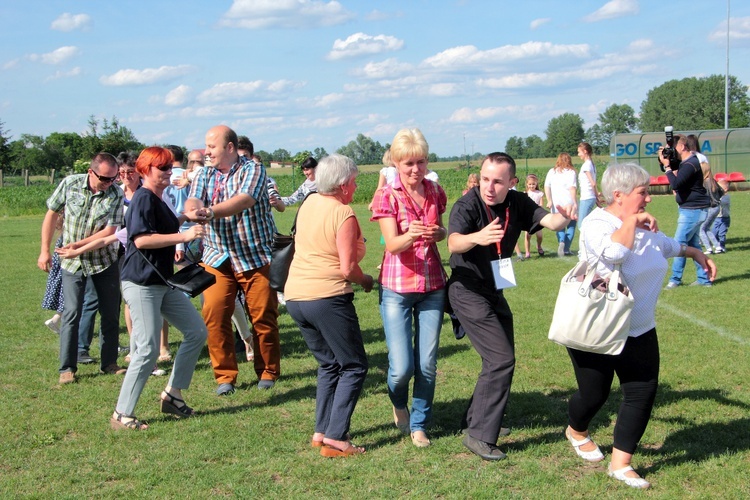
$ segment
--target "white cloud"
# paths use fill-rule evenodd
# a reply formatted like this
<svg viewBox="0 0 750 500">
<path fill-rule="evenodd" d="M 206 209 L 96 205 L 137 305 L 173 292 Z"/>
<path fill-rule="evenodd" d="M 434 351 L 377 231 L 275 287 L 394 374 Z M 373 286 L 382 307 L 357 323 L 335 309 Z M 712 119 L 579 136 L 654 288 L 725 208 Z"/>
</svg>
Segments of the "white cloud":
<svg viewBox="0 0 750 500">
<path fill-rule="evenodd" d="M 730 43 L 735 42 L 746 42 L 750 41 L 750 17 L 743 17 L 739 18 L 730 18 L 729 27 L 730 27 L 729 34 Z M 726 42 L 727 36 L 727 22 L 723 20 L 709 35 L 709 40 L 719 42 Z"/>
<path fill-rule="evenodd" d="M 86 14 L 78 14 L 64 13 L 51 23 L 51 29 L 65 32 L 69 32 L 78 29 L 86 29 L 90 27 L 91 23 L 91 17 Z"/>
<path fill-rule="evenodd" d="M 498 118 L 514 118 L 536 116 L 541 112 L 541 107 L 534 105 L 527 105 L 523 106 L 484 107 L 475 108 L 463 107 L 454 111 L 448 119 L 448 122 L 455 123 L 472 123 L 491 120 Z"/>
<path fill-rule="evenodd" d="M 134 69 L 126 69 L 120 70 L 111 75 L 102 75 L 99 80 L 103 85 L 110 86 L 135 86 L 152 84 L 172 81 L 193 71 L 195 68 L 189 65 L 181 65 L 177 66 L 162 66 L 158 68 L 148 68 L 140 70 Z"/>
<path fill-rule="evenodd" d="M 398 59 L 390 58 L 380 62 L 373 62 L 367 63 L 363 68 L 353 71 L 354 75 L 370 79 L 376 79 L 393 78 L 405 74 L 411 73 L 414 69 L 412 64 L 399 62 Z"/>
<path fill-rule="evenodd" d="M 628 16 L 636 15 L 639 11 L 639 5 L 638 0 L 611 0 L 594 12 L 582 18 L 586 22 L 596 22 L 609 19 L 613 19 Z"/>
<path fill-rule="evenodd" d="M 32 62 L 42 62 L 40 63 L 55 65 L 63 63 L 80 53 L 80 50 L 74 46 L 64 46 L 45 54 L 31 54 L 27 56 Z"/>
<path fill-rule="evenodd" d="M 9 70 L 14 68 L 18 66 L 20 59 L 17 58 L 9 61 L 3 64 L 2 69 L 5 70 Z"/>
<path fill-rule="evenodd" d="M 375 9 L 365 16 L 365 18 L 368 21 L 380 22 L 396 18 L 400 18 L 403 17 L 403 12 L 399 12 L 389 13 Z"/>
<path fill-rule="evenodd" d="M 356 122 L 359 125 L 372 125 L 370 124 L 376 125 L 381 123 L 389 117 L 386 115 L 375 113 L 371 113 Z"/>
<path fill-rule="evenodd" d="M 78 76 L 82 74 L 82 69 L 79 67 L 75 67 L 68 71 L 64 71 L 58 70 L 52 75 L 47 78 L 46 81 L 51 81 L 63 78 L 66 78 Z"/>
<path fill-rule="evenodd" d="M 403 48 L 404 42 L 394 37 L 386 35 L 380 35 L 372 36 L 360 32 L 349 36 L 344 40 L 338 39 L 334 41 L 332 50 L 328 54 L 327 58 L 331 60 L 336 60 L 364 55 L 379 54 L 385 52 L 391 52 L 399 50 Z"/>
<path fill-rule="evenodd" d="M 457 94 L 460 88 L 457 84 L 451 83 L 438 83 L 427 86 L 427 92 L 429 95 L 445 97 Z"/>
<path fill-rule="evenodd" d="M 338 1 L 302 0 L 234 0 L 229 10 L 224 14 L 219 22 L 219 26 L 252 29 L 277 28 L 298 29 L 313 28 L 338 25 L 353 19 L 354 14 L 348 11 Z"/>
<path fill-rule="evenodd" d="M 191 92 L 191 87 L 187 85 L 182 84 L 169 91 L 166 95 L 164 99 L 164 103 L 169 106 L 180 106 L 185 104 L 190 96 Z"/>
<path fill-rule="evenodd" d="M 256 94 L 267 93 L 277 94 L 296 90 L 304 86 L 305 82 L 295 82 L 287 80 L 280 80 L 272 82 L 266 82 L 261 80 L 246 82 L 229 82 L 219 83 L 204 91 L 199 94 L 197 100 L 202 103 L 214 103 L 230 101 L 240 101 Z"/>
<path fill-rule="evenodd" d="M 314 107 L 327 107 L 333 104 L 343 101 L 345 97 L 345 95 L 341 93 L 332 93 L 321 96 L 315 98 L 313 104 Z"/>
<path fill-rule="evenodd" d="M 533 20 L 530 24 L 530 29 L 534 30 L 541 26 L 550 22 L 552 18 L 540 18 Z"/>
<path fill-rule="evenodd" d="M 199 94 L 197 100 L 204 103 L 213 102 L 234 101 L 246 98 L 255 93 L 263 87 L 264 82 L 260 80 L 248 82 L 228 82 L 216 84 L 209 89 L 205 90 Z"/>
<path fill-rule="evenodd" d="M 468 66 L 489 69 L 499 64 L 535 58 L 553 58 L 558 59 L 563 57 L 584 58 L 590 57 L 590 46 L 586 44 L 563 45 L 546 42 L 527 42 L 519 45 L 507 45 L 488 50 L 482 51 L 471 45 L 450 48 L 424 60 L 422 64 L 429 67 L 443 69 L 455 69 L 464 68 Z"/>
</svg>

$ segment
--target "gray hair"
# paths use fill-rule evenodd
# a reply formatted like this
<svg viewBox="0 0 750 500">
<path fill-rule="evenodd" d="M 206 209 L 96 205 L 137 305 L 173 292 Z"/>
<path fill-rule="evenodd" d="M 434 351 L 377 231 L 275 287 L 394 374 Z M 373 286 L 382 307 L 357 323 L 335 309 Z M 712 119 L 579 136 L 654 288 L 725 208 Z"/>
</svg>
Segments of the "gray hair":
<svg viewBox="0 0 750 500">
<path fill-rule="evenodd" d="M 317 191 L 322 194 L 334 194 L 339 190 L 340 186 L 347 183 L 358 174 L 358 169 L 353 160 L 346 156 L 338 154 L 332 154 L 325 157 L 320 160 L 316 169 L 315 180 L 317 187 Z"/>
<path fill-rule="evenodd" d="M 602 176 L 601 187 L 602 194 L 608 206 L 614 202 L 614 192 L 617 191 L 625 194 L 629 194 L 636 188 L 642 186 L 648 186 L 650 182 L 650 176 L 648 172 L 639 165 L 635 163 L 610 164 Z"/>
</svg>

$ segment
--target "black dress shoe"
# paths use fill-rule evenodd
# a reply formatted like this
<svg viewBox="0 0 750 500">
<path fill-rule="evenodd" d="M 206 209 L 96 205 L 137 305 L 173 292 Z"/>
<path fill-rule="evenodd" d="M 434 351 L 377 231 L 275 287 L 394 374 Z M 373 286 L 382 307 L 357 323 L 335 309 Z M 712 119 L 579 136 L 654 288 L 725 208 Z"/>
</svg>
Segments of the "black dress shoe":
<svg viewBox="0 0 750 500">
<path fill-rule="evenodd" d="M 495 461 L 504 459 L 508 456 L 500 450 L 496 445 L 481 441 L 472 437 L 467 433 L 463 439 L 463 445 L 475 454 L 484 460 Z"/>
<path fill-rule="evenodd" d="M 79 352 L 77 358 L 77 363 L 82 364 L 89 364 L 94 363 L 97 361 L 86 352 Z"/>
</svg>

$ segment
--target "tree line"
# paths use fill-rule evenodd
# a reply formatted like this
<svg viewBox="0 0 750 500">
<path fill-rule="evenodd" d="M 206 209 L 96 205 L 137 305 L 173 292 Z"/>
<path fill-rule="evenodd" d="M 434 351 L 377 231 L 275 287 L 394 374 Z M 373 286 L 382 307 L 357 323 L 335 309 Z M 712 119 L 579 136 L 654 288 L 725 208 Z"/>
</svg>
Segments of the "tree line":
<svg viewBox="0 0 750 500">
<path fill-rule="evenodd" d="M 584 120 L 576 113 L 565 113 L 549 120 L 544 139 L 535 134 L 525 138 L 513 136 L 506 143 L 506 152 L 515 158 L 530 158 L 555 157 L 563 151 L 575 155 L 578 143 L 585 141 L 591 144 L 596 154 L 608 154 L 613 135 L 640 131 L 649 132 L 658 131 L 669 125 L 678 130 L 697 130 L 720 129 L 724 127 L 724 114 L 725 78 L 722 74 L 701 78 L 694 77 L 669 81 L 650 90 L 640 108 L 640 114 L 637 118 L 634 110 L 629 104 L 612 104 L 598 115 L 598 122 L 584 131 Z M 742 128 L 750 126 L 750 101 L 747 88 L 735 76 L 729 76 L 729 128 Z"/>
<path fill-rule="evenodd" d="M 505 151 L 515 158 L 542 158 L 555 157 L 562 152 L 575 153 L 580 142 L 585 141 L 591 144 L 596 154 L 607 154 L 612 135 L 640 131 L 657 131 L 670 124 L 677 130 L 699 130 L 724 128 L 724 75 L 712 75 L 707 77 L 668 81 L 650 90 L 640 108 L 640 116 L 629 104 L 613 104 L 598 115 L 598 123 L 584 130 L 584 120 L 576 113 L 565 113 L 550 120 L 545 131 L 545 139 L 535 134 L 525 138 L 514 136 L 506 141 Z M 11 141 L 4 123 L 0 120 L 0 168 L 6 169 L 6 174 L 15 175 L 26 169 L 33 175 L 45 175 L 51 169 L 85 171 L 91 158 L 101 150 L 115 155 L 123 151 L 139 151 L 145 147 L 128 128 L 120 124 L 117 118 L 99 120 L 91 115 L 86 133 L 54 132 L 45 137 L 23 133 L 19 139 Z M 336 152 L 350 157 L 359 165 L 380 164 L 385 151 L 390 147 L 360 133 L 354 140 L 338 148 Z M 747 88 L 735 76 L 730 76 L 729 95 L 729 124 L 731 128 L 750 127 L 750 101 Z M 305 150 L 293 154 L 281 148 L 269 153 L 262 150 L 256 152 L 266 165 L 277 162 L 299 165 L 309 156 L 319 159 L 329 154 L 320 146 L 312 151 Z M 480 160 L 484 155 L 476 151 L 470 158 L 463 156 L 439 157 L 431 152 L 429 162 Z"/>
</svg>

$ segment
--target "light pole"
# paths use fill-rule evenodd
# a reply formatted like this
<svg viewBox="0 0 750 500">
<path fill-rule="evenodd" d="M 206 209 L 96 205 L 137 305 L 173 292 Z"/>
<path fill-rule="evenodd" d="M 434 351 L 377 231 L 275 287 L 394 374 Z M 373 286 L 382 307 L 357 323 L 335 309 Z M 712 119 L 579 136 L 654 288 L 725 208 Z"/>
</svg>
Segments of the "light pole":
<svg viewBox="0 0 750 500">
<path fill-rule="evenodd" d="M 726 63 L 725 86 L 725 111 L 724 124 L 725 130 L 729 128 L 729 53 L 730 31 L 730 0 L 727 0 L 727 23 L 726 46 Z"/>
</svg>

